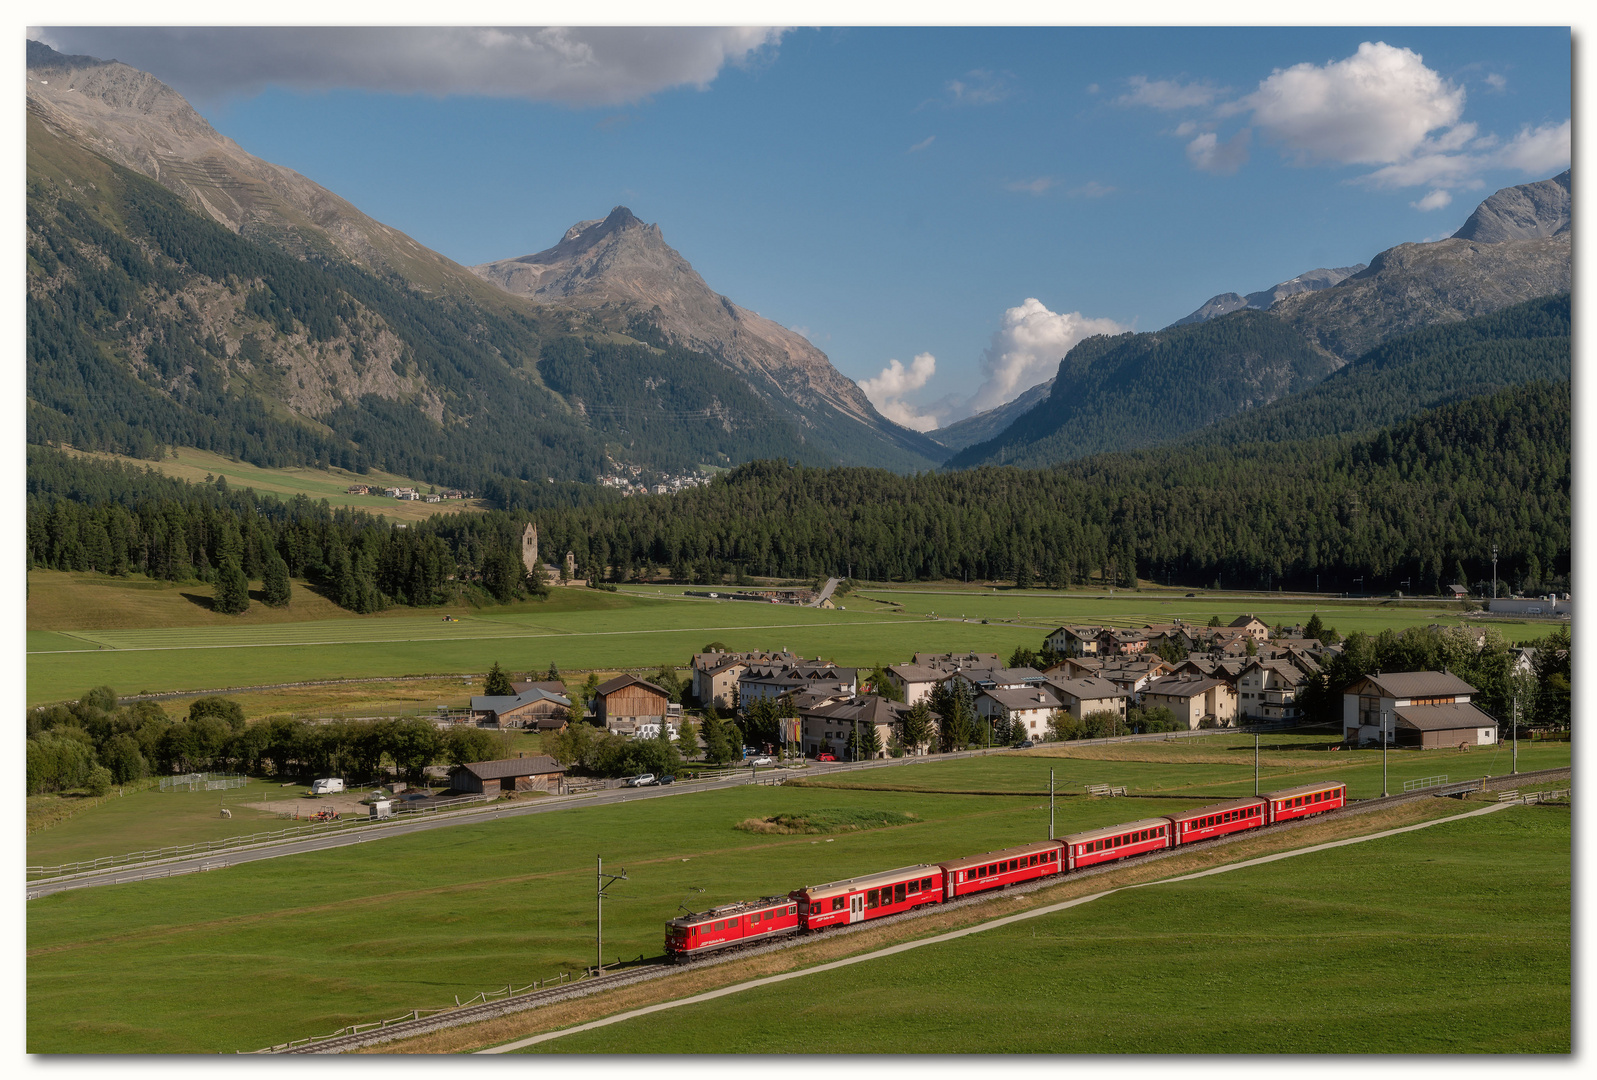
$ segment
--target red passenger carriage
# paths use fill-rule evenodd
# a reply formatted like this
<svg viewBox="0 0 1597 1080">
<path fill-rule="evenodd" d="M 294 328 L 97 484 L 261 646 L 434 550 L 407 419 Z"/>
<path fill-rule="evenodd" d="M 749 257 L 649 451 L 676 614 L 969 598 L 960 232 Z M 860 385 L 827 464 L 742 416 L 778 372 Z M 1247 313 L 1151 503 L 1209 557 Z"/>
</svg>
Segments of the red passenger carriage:
<svg viewBox="0 0 1597 1080">
<path fill-rule="evenodd" d="M 1258 797 L 1250 797 L 1197 808 L 1169 815 L 1169 819 L 1175 827 L 1175 844 L 1185 844 L 1259 827 L 1266 824 L 1266 800 Z"/>
<path fill-rule="evenodd" d="M 807 930 L 863 921 L 911 910 L 924 905 L 941 902 L 943 898 L 943 872 L 939 866 L 922 864 L 896 870 L 799 889 L 788 895 L 798 903 L 800 925 Z"/>
<path fill-rule="evenodd" d="M 1346 790 L 1344 782 L 1323 781 L 1317 784 L 1310 784 L 1268 793 L 1264 797 L 1268 804 L 1269 823 L 1274 823 L 1319 814 L 1343 807 L 1346 803 Z"/>
<path fill-rule="evenodd" d="M 1062 872 L 1059 842 L 1044 841 L 941 863 L 945 899 L 1032 880 Z"/>
<path fill-rule="evenodd" d="M 1171 846 L 1171 822 L 1164 818 L 1152 818 L 1071 834 L 1061 840 L 1068 869 L 1073 870 L 1165 848 Z"/>
</svg>

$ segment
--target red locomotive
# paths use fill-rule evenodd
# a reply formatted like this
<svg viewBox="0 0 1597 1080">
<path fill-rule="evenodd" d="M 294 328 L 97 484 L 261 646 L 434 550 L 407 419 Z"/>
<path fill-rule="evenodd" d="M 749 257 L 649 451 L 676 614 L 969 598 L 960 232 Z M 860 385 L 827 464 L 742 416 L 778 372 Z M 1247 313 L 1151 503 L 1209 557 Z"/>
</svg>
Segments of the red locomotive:
<svg viewBox="0 0 1597 1080">
<path fill-rule="evenodd" d="M 1043 841 L 934 864 L 922 864 L 794 890 L 791 894 L 732 904 L 671 920 L 667 925 L 666 952 L 675 961 L 724 948 L 893 915 L 967 895 L 1073 871 L 1142 854 L 1331 811 L 1347 805 L 1345 783 L 1326 781 L 1142 820 L 1075 833 L 1057 840 Z"/>
</svg>

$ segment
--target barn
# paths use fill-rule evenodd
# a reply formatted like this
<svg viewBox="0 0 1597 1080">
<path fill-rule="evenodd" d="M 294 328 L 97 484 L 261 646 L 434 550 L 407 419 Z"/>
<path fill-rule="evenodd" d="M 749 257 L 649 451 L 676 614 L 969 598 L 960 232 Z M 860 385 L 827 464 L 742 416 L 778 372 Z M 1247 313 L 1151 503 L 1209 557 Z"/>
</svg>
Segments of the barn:
<svg viewBox="0 0 1597 1080">
<path fill-rule="evenodd" d="M 451 790 L 469 793 L 527 791 L 558 791 L 566 770 L 551 758 L 543 755 L 469 763 L 451 770 Z"/>
<path fill-rule="evenodd" d="M 631 732 L 644 723 L 664 724 L 668 715 L 669 695 L 664 689 L 643 679 L 628 675 L 623 675 L 603 683 L 597 688 L 595 700 L 595 718 L 600 725 L 612 730 L 622 729 Z"/>
<path fill-rule="evenodd" d="M 512 696 L 472 696 L 471 709 L 477 721 L 501 728 L 533 728 L 541 730 L 561 730 L 566 724 L 571 703 L 568 698 L 536 686 Z"/>
<path fill-rule="evenodd" d="M 1456 676 L 1445 672 L 1376 673 L 1362 678 L 1344 691 L 1344 736 L 1349 746 L 1381 742 L 1383 723 L 1389 744 L 1427 749 L 1473 745 L 1494 745 L 1498 739 L 1498 722 L 1469 702 L 1476 689 Z"/>
</svg>

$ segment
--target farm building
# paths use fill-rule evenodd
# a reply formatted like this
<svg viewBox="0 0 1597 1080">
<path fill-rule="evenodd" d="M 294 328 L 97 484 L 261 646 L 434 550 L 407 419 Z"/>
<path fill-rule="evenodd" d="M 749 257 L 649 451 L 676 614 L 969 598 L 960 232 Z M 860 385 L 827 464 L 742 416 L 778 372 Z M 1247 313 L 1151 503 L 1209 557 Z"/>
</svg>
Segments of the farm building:
<svg viewBox="0 0 1597 1080">
<path fill-rule="evenodd" d="M 647 723 L 662 724 L 669 713 L 669 694 L 661 687 L 633 676 L 621 675 L 602 684 L 597 689 L 594 706 L 597 723 L 611 730 L 623 730 L 627 733 L 634 732 L 639 725 Z"/>
<path fill-rule="evenodd" d="M 1381 741 L 1383 723 L 1389 744 L 1427 749 L 1473 745 L 1494 745 L 1498 738 L 1498 723 L 1469 702 L 1476 689 L 1448 672 L 1405 672 L 1401 673 L 1376 673 L 1357 681 L 1344 692 L 1344 741 L 1354 745 Z"/>
<path fill-rule="evenodd" d="M 513 696 L 475 696 L 471 698 L 471 709 L 476 721 L 501 728 L 520 728 L 546 730 L 561 730 L 566 724 L 572 703 L 568 698 L 541 688 L 534 688 Z"/>
<path fill-rule="evenodd" d="M 506 791 L 558 790 L 566 769 L 547 756 L 534 756 L 469 763 L 450 770 L 451 789 L 458 792 L 475 793 Z"/>
<path fill-rule="evenodd" d="M 1161 707 L 1169 708 L 1179 721 L 1191 729 L 1203 727 L 1229 727 L 1235 725 L 1237 713 L 1237 693 L 1226 681 L 1183 672 L 1166 676 L 1148 684 L 1143 692 L 1143 705 L 1148 708 Z"/>
</svg>

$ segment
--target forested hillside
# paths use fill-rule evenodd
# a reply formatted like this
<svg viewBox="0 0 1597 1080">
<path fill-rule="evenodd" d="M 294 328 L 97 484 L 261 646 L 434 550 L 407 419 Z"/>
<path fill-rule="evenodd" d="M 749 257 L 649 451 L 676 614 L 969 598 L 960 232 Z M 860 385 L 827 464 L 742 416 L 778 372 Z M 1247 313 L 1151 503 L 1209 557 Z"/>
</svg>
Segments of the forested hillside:
<svg viewBox="0 0 1597 1080">
<path fill-rule="evenodd" d="M 1249 410 L 1189 436 L 1183 441 L 1213 444 L 1300 439 L 1379 429 L 1421 410 L 1537 380 L 1562 381 L 1571 377 L 1571 330 L 1570 293 L 1533 300 L 1489 315 L 1415 331 L 1375 348 L 1318 385 L 1258 409 Z"/>
<path fill-rule="evenodd" d="M 1570 573 L 1570 384 L 1537 382 L 1432 410 L 1374 434 L 1248 445 L 1168 448 L 1093 457 L 1049 470 L 998 468 L 910 477 L 860 467 L 820 469 L 769 462 L 745 464 L 702 488 L 671 495 L 473 515 L 444 515 L 404 530 L 363 514 L 183 487 L 128 474 L 91 496 L 97 464 L 38 453 L 30 463 L 28 548 L 31 565 L 179 577 L 209 573 L 233 559 L 251 576 L 276 553 L 346 607 L 367 611 L 386 603 L 435 603 L 468 585 L 504 599 L 522 589 L 516 541 L 526 520 L 535 520 L 548 550 L 574 550 L 582 575 L 627 580 L 665 569 L 679 580 L 710 581 L 737 574 L 801 577 L 846 573 L 877 580 L 981 578 L 1060 586 L 1095 580 L 1131 585 L 1133 576 L 1192 587 L 1360 589 L 1435 593 L 1461 576 L 1474 581 L 1489 574 L 1489 552 L 1495 544 L 1503 581 L 1535 587 Z"/>
<path fill-rule="evenodd" d="M 447 485 L 481 489 L 490 477 L 592 481 L 606 470 L 606 456 L 669 472 L 781 455 L 816 462 L 832 460 L 723 367 L 697 353 L 630 341 L 573 312 L 561 325 L 507 308 L 489 310 L 462 296 L 432 296 L 334 257 L 300 259 L 241 237 L 190 210 L 160 185 L 83 150 L 30 121 L 28 189 L 28 440 L 150 457 L 163 445 L 192 445 L 265 465 L 325 463 L 356 471 L 377 467 Z"/>
<path fill-rule="evenodd" d="M 1037 467 L 1092 453 L 1156 445 L 1244 410 L 1261 406 L 1322 380 L 1339 363 L 1268 313 L 1241 311 L 1212 320 L 1148 333 L 1093 337 L 1078 344 L 1062 359 L 1050 395 L 995 438 L 966 448 L 945 463 L 954 468 L 1003 463 Z"/>
</svg>

